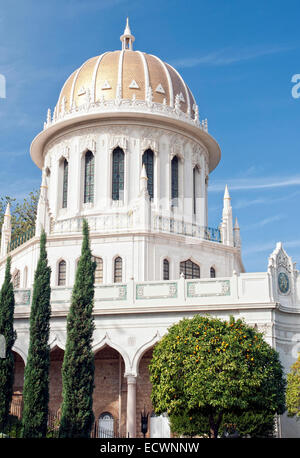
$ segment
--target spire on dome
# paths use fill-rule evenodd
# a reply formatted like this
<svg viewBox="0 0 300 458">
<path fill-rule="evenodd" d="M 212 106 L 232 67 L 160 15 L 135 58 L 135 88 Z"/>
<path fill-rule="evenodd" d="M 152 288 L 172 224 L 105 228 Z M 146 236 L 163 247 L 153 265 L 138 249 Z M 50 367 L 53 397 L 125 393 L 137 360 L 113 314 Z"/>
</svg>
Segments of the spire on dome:
<svg viewBox="0 0 300 458">
<path fill-rule="evenodd" d="M 131 32 L 129 24 L 129 19 L 127 16 L 125 29 L 123 35 L 121 35 L 120 39 L 122 43 L 122 50 L 132 50 L 133 48 L 133 42 L 135 41 L 135 37 L 131 34 Z"/>
</svg>

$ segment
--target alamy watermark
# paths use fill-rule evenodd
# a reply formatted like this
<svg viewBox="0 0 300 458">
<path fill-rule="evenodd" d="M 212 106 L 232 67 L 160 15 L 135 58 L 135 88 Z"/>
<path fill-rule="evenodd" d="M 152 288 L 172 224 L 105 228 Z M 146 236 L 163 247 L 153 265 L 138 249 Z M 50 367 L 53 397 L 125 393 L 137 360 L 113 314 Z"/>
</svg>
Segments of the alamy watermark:
<svg viewBox="0 0 300 458">
<path fill-rule="evenodd" d="M 294 99 L 300 98 L 300 74 L 294 74 L 291 79 L 292 84 L 293 83 L 296 83 L 292 88 L 291 92 Z"/>
<path fill-rule="evenodd" d="M 4 75 L 0 74 L 0 99 L 5 99 L 6 97 L 6 79 Z"/>
</svg>

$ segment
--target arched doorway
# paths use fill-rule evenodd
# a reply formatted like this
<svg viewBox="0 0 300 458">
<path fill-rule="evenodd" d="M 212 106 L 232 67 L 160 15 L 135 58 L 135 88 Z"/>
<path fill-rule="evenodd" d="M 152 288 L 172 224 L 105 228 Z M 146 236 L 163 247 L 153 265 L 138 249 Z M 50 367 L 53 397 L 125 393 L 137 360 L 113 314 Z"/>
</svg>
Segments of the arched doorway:
<svg viewBox="0 0 300 458">
<path fill-rule="evenodd" d="M 95 418 L 97 422 L 95 432 L 101 435 L 98 437 L 103 437 L 126 436 L 126 411 L 127 389 L 127 382 L 125 377 L 124 379 L 125 366 L 122 355 L 116 350 L 106 345 L 101 349 L 96 352 L 94 357 L 95 367 L 94 380 L 95 386 L 93 394 L 93 407 Z"/>
<path fill-rule="evenodd" d="M 62 400 L 62 367 L 64 356 L 64 350 L 56 346 L 50 351 L 50 359 L 49 382 L 49 415 L 54 418 L 60 415 L 60 411 Z"/>
<path fill-rule="evenodd" d="M 10 410 L 10 414 L 16 416 L 20 419 L 22 416 L 23 400 L 23 396 L 24 376 L 25 364 L 21 356 L 16 352 L 12 351 L 14 358 L 14 376 L 13 393 L 11 405 Z"/>
<path fill-rule="evenodd" d="M 98 425 L 98 437 L 101 438 L 113 438 L 114 436 L 114 419 L 112 415 L 108 412 L 105 412 L 100 415 Z"/>
</svg>

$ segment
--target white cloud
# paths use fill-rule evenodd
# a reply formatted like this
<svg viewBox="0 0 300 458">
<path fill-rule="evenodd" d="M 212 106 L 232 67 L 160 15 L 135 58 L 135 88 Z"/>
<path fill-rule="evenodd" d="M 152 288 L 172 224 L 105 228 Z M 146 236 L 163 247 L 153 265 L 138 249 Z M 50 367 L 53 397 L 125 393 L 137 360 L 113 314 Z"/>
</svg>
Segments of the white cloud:
<svg viewBox="0 0 300 458">
<path fill-rule="evenodd" d="M 242 190 L 268 189 L 284 187 L 295 186 L 300 186 L 300 175 L 294 175 L 287 177 L 256 177 L 238 178 L 228 179 L 225 181 L 217 181 L 213 184 L 209 185 L 209 191 L 213 192 L 217 192 L 224 191 L 225 185 L 227 184 L 229 188 L 229 191 Z"/>
<path fill-rule="evenodd" d="M 178 68 L 195 67 L 200 65 L 215 66 L 224 66 L 248 60 L 259 58 L 259 57 L 278 53 L 288 51 L 294 48 L 290 47 L 274 46 L 269 47 L 253 48 L 236 49 L 232 49 L 228 48 L 216 51 L 202 56 L 194 57 L 186 57 L 177 59 L 170 62 L 173 66 Z"/>
</svg>

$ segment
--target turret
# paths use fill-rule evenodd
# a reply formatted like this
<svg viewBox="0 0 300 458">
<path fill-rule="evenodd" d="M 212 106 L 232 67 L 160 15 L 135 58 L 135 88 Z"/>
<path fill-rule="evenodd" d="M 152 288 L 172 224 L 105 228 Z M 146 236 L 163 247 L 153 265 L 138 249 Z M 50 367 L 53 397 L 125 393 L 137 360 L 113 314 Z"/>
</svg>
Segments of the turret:
<svg viewBox="0 0 300 458">
<path fill-rule="evenodd" d="M 8 246 L 11 240 L 11 218 L 10 207 L 10 203 L 7 204 L 7 205 L 2 227 L 1 244 L 1 257 L 5 257 L 8 252 Z"/>
<path fill-rule="evenodd" d="M 224 195 L 224 200 L 223 198 L 224 203 L 223 206 L 222 219 L 221 230 L 222 236 L 222 240 L 225 245 L 233 246 L 234 245 L 233 234 L 233 226 L 232 213 L 231 200 L 228 189 L 228 187 L 226 184 Z"/>
<path fill-rule="evenodd" d="M 48 188 L 46 182 L 45 170 L 42 174 L 42 181 L 40 189 L 40 193 L 38 205 L 37 209 L 36 226 L 36 236 L 40 236 L 43 228 L 47 234 L 50 232 L 50 220 L 48 200 L 47 193 L 48 195 Z"/>
<path fill-rule="evenodd" d="M 234 246 L 240 249 L 241 247 L 240 230 L 239 223 L 238 225 L 238 220 L 236 217 L 235 221 L 234 230 Z"/>
</svg>

